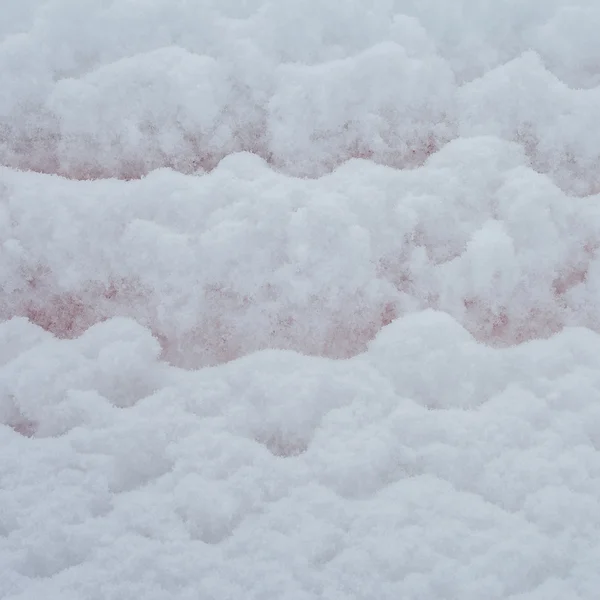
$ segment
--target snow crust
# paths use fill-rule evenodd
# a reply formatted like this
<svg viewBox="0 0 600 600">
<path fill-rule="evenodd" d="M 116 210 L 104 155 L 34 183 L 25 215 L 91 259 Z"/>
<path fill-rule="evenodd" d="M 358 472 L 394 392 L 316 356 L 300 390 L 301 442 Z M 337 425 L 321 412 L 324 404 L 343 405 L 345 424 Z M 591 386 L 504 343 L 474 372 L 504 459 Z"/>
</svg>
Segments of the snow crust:
<svg viewBox="0 0 600 600">
<path fill-rule="evenodd" d="M 0 22 L 0 598 L 8 600 L 316 599 L 339 600 L 596 600 L 600 587 L 600 136 L 600 9 L 595 1 L 300 0 L 286 3 L 264 0 L 4 0 Z"/>
</svg>

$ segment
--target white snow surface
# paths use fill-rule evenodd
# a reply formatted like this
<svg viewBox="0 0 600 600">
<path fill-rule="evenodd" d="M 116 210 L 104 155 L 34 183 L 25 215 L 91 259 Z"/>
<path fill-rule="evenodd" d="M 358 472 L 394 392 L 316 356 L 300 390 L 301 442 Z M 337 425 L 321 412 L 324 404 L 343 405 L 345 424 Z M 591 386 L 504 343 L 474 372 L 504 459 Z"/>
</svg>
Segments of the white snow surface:
<svg viewBox="0 0 600 600">
<path fill-rule="evenodd" d="M 600 590 L 600 38 L 600 7 L 596 0 L 372 0 L 3 0 L 0 15 L 0 600 L 597 600 Z"/>
</svg>

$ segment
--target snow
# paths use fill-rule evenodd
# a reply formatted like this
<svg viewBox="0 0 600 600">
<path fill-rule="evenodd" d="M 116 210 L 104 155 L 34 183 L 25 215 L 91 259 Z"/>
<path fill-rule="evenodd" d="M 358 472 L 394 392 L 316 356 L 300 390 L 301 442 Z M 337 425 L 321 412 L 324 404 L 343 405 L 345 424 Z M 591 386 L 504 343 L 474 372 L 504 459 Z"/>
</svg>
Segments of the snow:
<svg viewBox="0 0 600 600">
<path fill-rule="evenodd" d="M 5 0 L 0 35 L 0 598 L 8 600 L 226 599 L 595 600 L 600 584 L 600 276 L 599 9 L 593 1 L 394 0 L 361 1 L 177 0 Z"/>
<path fill-rule="evenodd" d="M 495 135 L 514 141 L 525 136 L 536 168 L 551 175 L 564 190 L 583 195 L 599 191 L 600 153 L 593 132 L 600 116 L 597 27 L 600 11 L 592 1 L 518 1 L 498 10 L 495 3 L 469 0 L 459 2 L 379 0 L 368 10 L 362 2 L 343 0 L 305 0 L 289 5 L 265 0 L 191 3 L 183 0 L 113 1 L 41 0 L 37 3 L 7 0 L 18 7 L 0 45 L 0 69 L 4 81 L 0 98 L 1 162 L 11 166 L 86 178 L 100 176 L 135 177 L 166 165 L 185 172 L 212 168 L 222 157 L 239 150 L 257 152 L 278 169 L 289 174 L 319 176 L 350 157 L 366 157 L 391 166 L 412 166 L 456 136 Z"/>
<path fill-rule="evenodd" d="M 478 345 L 455 321 L 443 313 L 427 311 L 395 321 L 381 332 L 365 353 L 343 362 L 271 349 L 218 367 L 185 372 L 158 361 L 159 348 L 146 329 L 130 321 L 117 319 L 96 325 L 76 340 L 57 340 L 23 319 L 10 320 L 1 327 L 6 346 L 11 336 L 22 340 L 2 370 L 3 420 L 17 427 L 19 419 L 36 420 L 37 435 L 29 439 L 6 427 L 2 429 L 2 561 L 7 574 L 1 579 L 0 596 L 8 598 L 224 598 L 318 597 L 335 598 L 592 598 L 598 585 L 600 465 L 598 456 L 600 423 L 600 336 L 587 330 L 570 329 L 549 340 L 496 350 Z"/>
</svg>

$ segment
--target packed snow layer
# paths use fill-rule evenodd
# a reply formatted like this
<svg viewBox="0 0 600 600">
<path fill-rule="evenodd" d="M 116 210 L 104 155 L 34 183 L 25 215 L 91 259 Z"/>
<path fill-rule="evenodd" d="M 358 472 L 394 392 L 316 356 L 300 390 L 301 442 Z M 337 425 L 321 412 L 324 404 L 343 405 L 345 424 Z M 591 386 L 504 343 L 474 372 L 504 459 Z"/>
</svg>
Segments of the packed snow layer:
<svg viewBox="0 0 600 600">
<path fill-rule="evenodd" d="M 285 3 L 265 0 L 3 0 L 0 35 L 0 598 L 8 600 L 315 600 L 596 600 L 600 586 L 600 137 L 600 9 L 595 1 L 303 0 Z"/>
<path fill-rule="evenodd" d="M 342 362 L 281 351 L 265 351 L 222 366 L 185 372 L 158 361 L 159 346 L 146 330 L 131 320 L 116 319 L 94 326 L 76 340 L 58 340 L 22 318 L 1 324 L 0 416 L 16 430 L 1 427 L 0 496 L 0 596 L 8 600 L 256 598 L 419 599 L 504 600 L 594 599 L 600 586 L 600 336 L 587 330 L 570 329 L 551 339 L 500 350 L 481 347 L 446 314 L 428 311 L 398 320 L 384 329 L 364 354 Z"/>
</svg>

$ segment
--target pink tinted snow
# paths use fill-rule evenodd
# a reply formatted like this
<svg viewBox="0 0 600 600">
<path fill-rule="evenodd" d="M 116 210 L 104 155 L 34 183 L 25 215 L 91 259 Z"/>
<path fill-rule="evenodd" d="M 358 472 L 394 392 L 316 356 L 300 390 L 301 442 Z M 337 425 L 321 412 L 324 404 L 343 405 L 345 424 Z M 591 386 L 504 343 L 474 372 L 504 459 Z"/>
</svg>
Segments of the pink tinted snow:
<svg viewBox="0 0 600 600">
<path fill-rule="evenodd" d="M 198 312 L 196 323 L 184 330 L 174 329 L 157 318 L 156 313 L 160 298 L 133 281 L 113 281 L 107 286 L 92 285 L 88 288 L 63 293 L 35 294 L 39 282 L 34 276 L 29 280 L 30 290 L 22 303 L 11 306 L 12 312 L 3 317 L 23 316 L 60 338 L 76 338 L 93 324 L 115 316 L 129 316 L 148 326 L 163 347 L 163 358 L 177 365 L 190 368 L 226 362 L 253 351 L 268 348 L 281 348 L 334 358 L 347 358 L 364 351 L 368 342 L 385 326 L 401 316 L 399 308 L 391 302 L 365 307 L 358 298 L 340 305 L 334 313 L 321 311 L 320 303 L 327 303 L 327 298 L 317 299 L 301 312 L 283 301 L 271 309 L 269 305 L 259 306 L 253 298 L 242 297 L 224 288 L 205 289 L 199 303 L 213 307 L 209 313 Z M 587 264 L 570 266 L 557 274 L 552 286 L 550 303 L 522 305 L 518 301 L 493 309 L 484 299 L 473 296 L 463 297 L 464 313 L 457 317 L 478 341 L 495 346 L 515 345 L 537 338 L 546 338 L 558 332 L 569 323 L 566 296 L 573 287 L 586 282 Z M 252 307 L 268 312 L 269 329 L 249 334 L 247 328 L 237 325 L 236 316 L 247 312 Z M 379 276 L 392 282 L 403 292 L 411 286 L 410 280 L 396 278 L 399 271 L 407 269 L 400 256 L 396 265 L 388 262 L 379 265 Z M 421 298 L 420 308 L 447 309 L 438 297 L 412 288 L 412 294 Z M 584 324 L 600 332 L 600 319 L 590 321 L 589 316 Z M 594 258 L 598 246 L 587 245 L 586 253 L 590 261 Z M 46 289 L 52 289 L 52 273 L 47 273 L 44 278 Z M 316 318 L 320 314 L 328 315 L 325 322 Z"/>
<path fill-rule="evenodd" d="M 166 359 L 183 366 L 195 366 L 225 362 L 248 352 L 268 347 L 288 348 L 306 353 L 338 358 L 348 357 L 361 352 L 381 328 L 400 316 L 401 310 L 391 302 L 368 306 L 348 298 L 323 322 L 313 318 L 327 298 L 317 299 L 300 314 L 291 305 L 287 313 L 280 302 L 271 314 L 269 305 L 259 308 L 268 313 L 268 328 L 253 340 L 248 338 L 247 329 L 237 327 L 235 316 L 257 301 L 252 298 L 240 297 L 226 289 L 205 289 L 203 293 L 214 309 L 208 315 L 199 313 L 195 324 L 183 331 L 166 328 L 155 316 L 160 298 L 152 297 L 134 281 L 117 280 L 63 293 L 53 283 L 53 272 L 30 275 L 29 291 L 18 304 L 10 304 L 4 318 L 21 315 L 61 338 L 76 337 L 94 323 L 119 315 L 130 316 L 147 325 L 161 342 Z M 144 148 L 156 148 L 155 140 L 161 133 L 159 129 L 148 128 L 145 142 L 138 155 L 129 153 L 127 160 L 116 160 L 112 164 L 94 155 L 94 139 L 73 138 L 73 146 L 84 150 L 70 155 L 68 162 L 60 158 L 59 148 L 69 147 L 70 140 L 40 129 L 36 135 L 20 139 L 18 130 L 10 134 L 13 151 L 5 165 L 22 170 L 30 170 L 78 180 L 113 178 L 128 180 L 144 177 L 151 170 L 166 166 L 187 173 L 211 171 L 224 157 L 234 152 L 245 151 L 261 156 L 274 170 L 295 174 L 295 166 L 272 147 L 269 126 L 242 122 L 227 144 L 220 147 L 213 142 L 206 145 L 201 134 L 191 131 L 185 134 L 186 143 L 180 151 L 143 153 Z M 508 345 L 550 336 L 568 323 L 565 296 L 573 286 L 586 281 L 587 264 L 565 265 L 556 275 L 550 294 L 553 300 L 550 304 L 523 306 L 517 303 L 491 308 L 484 299 L 469 295 L 463 298 L 463 315 L 454 314 L 479 341 L 495 345 Z M 422 123 L 416 138 L 407 142 L 394 132 L 391 120 L 387 146 L 382 147 L 380 141 L 358 138 L 356 124 L 347 123 L 341 132 L 315 129 L 314 144 L 334 139 L 338 154 L 297 156 L 303 177 L 316 177 L 329 172 L 352 158 L 361 158 L 400 169 L 419 167 L 451 139 L 446 135 L 439 135 L 440 123 Z M 378 264 L 378 277 L 391 282 L 400 292 L 411 287 L 410 274 L 401 254 Z M 512 137 L 524 148 L 532 166 L 544 171 L 534 130 L 515 130 Z M 412 288 L 410 293 L 419 299 L 420 308 L 447 309 L 440 299 L 426 291 Z M 592 261 L 600 241 L 592 240 L 586 247 L 586 255 Z M 577 162 L 566 150 L 559 162 L 578 168 Z M 587 189 L 588 193 L 598 189 L 597 180 L 591 180 Z M 441 127 L 446 134 L 455 128 L 451 122 Z M 600 324 L 587 322 L 589 326 L 600 330 Z"/>
</svg>

